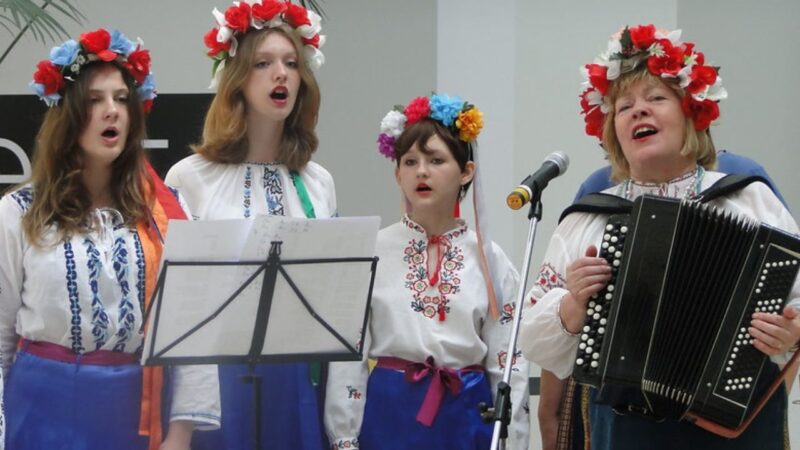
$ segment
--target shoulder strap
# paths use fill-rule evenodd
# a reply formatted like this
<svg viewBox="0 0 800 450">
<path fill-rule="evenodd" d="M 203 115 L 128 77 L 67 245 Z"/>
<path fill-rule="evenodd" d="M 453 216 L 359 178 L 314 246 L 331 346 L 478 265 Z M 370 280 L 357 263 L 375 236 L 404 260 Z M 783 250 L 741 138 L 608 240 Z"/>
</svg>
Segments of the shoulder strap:
<svg viewBox="0 0 800 450">
<path fill-rule="evenodd" d="M 583 197 L 565 209 L 562 213 L 559 219 L 559 224 L 568 215 L 575 212 L 585 212 L 599 214 L 625 214 L 631 211 L 633 204 L 631 201 L 614 195 L 602 193 L 592 193 Z"/>
<path fill-rule="evenodd" d="M 705 203 L 712 200 L 742 189 L 753 182 L 760 182 L 769 185 L 764 177 L 757 175 L 729 174 L 720 179 L 711 186 L 695 196 L 695 200 L 701 203 Z"/>
</svg>

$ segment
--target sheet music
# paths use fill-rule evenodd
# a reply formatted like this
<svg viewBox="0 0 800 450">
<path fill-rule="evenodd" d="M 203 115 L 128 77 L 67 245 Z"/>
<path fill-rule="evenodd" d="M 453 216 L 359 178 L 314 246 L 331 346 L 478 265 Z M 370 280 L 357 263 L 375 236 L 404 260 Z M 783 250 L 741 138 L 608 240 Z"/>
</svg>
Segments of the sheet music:
<svg viewBox="0 0 800 450">
<path fill-rule="evenodd" d="M 263 272 L 256 275 L 245 289 L 220 310 L 224 303 L 261 268 L 269 253 L 272 241 L 280 241 L 282 266 L 315 312 L 355 347 L 361 336 L 371 273 L 371 261 L 303 264 L 291 264 L 293 260 L 328 258 L 373 258 L 380 219 L 376 217 L 309 219 L 274 216 L 258 216 L 253 219 L 206 221 L 171 221 L 163 259 L 169 261 L 161 302 L 157 302 L 159 323 L 156 333 L 155 349 L 151 350 L 154 313 L 151 314 L 143 361 L 161 351 L 203 321 L 211 319 L 199 329 L 163 354 L 164 358 L 246 355 L 249 351 L 263 283 Z M 278 273 L 269 319 L 263 354 L 268 355 L 345 352 L 347 348 L 312 317 L 284 277 Z M 219 262 L 235 262 L 242 265 L 173 265 L 182 262 L 196 263 L 200 261 Z"/>
</svg>

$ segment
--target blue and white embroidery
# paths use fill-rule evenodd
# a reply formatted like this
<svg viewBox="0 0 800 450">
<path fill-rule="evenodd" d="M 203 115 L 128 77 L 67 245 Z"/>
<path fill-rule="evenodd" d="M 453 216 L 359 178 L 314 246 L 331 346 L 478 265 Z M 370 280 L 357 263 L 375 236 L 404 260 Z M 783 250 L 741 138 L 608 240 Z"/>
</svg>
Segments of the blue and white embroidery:
<svg viewBox="0 0 800 450">
<path fill-rule="evenodd" d="M 99 278 L 103 265 L 100 259 L 100 254 L 91 239 L 87 238 L 83 242 L 86 248 L 87 258 L 87 267 L 89 270 L 89 282 L 92 295 L 92 335 L 94 336 L 95 350 L 99 350 L 108 340 L 108 335 L 109 319 L 99 294 Z"/>
<path fill-rule="evenodd" d="M 77 286 L 77 280 L 76 265 L 74 257 L 74 253 L 71 243 L 68 241 L 64 243 L 64 253 L 66 265 L 66 282 L 71 314 L 71 321 L 70 332 L 72 341 L 71 347 L 74 353 L 82 353 L 85 349 L 82 344 L 81 331 L 81 311 Z"/>
<path fill-rule="evenodd" d="M 114 351 L 125 351 L 125 345 L 130 338 L 134 327 L 135 316 L 133 310 L 134 307 L 130 299 L 130 287 L 128 281 L 128 252 L 125 241 L 122 237 L 118 237 L 114 242 L 113 253 L 113 267 L 122 295 L 119 307 L 119 328 L 116 334 L 117 341 L 114 347 Z"/>
<path fill-rule="evenodd" d="M 18 204 L 23 212 L 27 211 L 32 203 L 33 199 L 33 191 L 31 187 L 26 187 L 18 190 L 10 194 L 11 198 Z"/>
<path fill-rule="evenodd" d="M 251 208 L 252 185 L 252 170 L 251 166 L 247 165 L 245 169 L 244 192 L 243 207 L 244 205 L 244 217 L 248 219 L 251 215 L 251 213 L 250 206 Z"/>
<path fill-rule="evenodd" d="M 269 167 L 265 166 L 262 180 L 266 199 L 268 214 L 284 216 L 284 210 L 282 202 L 283 196 L 283 190 L 278 169 L 273 169 Z"/>
</svg>

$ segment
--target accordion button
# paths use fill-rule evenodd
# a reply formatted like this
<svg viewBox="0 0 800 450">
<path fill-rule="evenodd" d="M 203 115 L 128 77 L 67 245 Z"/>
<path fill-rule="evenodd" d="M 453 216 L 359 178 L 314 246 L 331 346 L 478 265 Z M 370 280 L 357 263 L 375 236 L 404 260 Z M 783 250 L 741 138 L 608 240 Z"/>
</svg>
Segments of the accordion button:
<svg viewBox="0 0 800 450">
<path fill-rule="evenodd" d="M 614 290 L 614 286 L 613 284 L 609 284 L 607 287 L 607 289 L 609 292 L 613 292 Z"/>
<path fill-rule="evenodd" d="M 586 341 L 588 339 L 588 335 L 584 333 L 584 334 L 581 335 L 581 339 L 582 341 Z"/>
<path fill-rule="evenodd" d="M 603 240 L 607 241 L 610 240 L 611 236 L 610 234 L 606 233 L 605 235 L 604 233 Z"/>
<path fill-rule="evenodd" d="M 613 266 L 618 267 L 620 265 L 620 261 L 621 260 L 617 259 L 613 261 Z"/>
<path fill-rule="evenodd" d="M 588 345 L 594 345 L 595 341 L 594 339 L 590 338 L 587 342 Z"/>
<path fill-rule="evenodd" d="M 616 251 L 616 247 L 612 245 L 608 247 L 608 252 L 610 253 L 614 253 Z"/>
<path fill-rule="evenodd" d="M 608 242 L 603 242 L 601 246 L 603 249 L 607 249 L 609 245 Z"/>
<path fill-rule="evenodd" d="M 587 354 L 591 354 L 593 351 L 592 347 L 588 346 L 587 347 L 585 350 L 585 351 Z"/>
<path fill-rule="evenodd" d="M 597 368 L 599 365 L 600 364 L 596 361 L 592 361 L 591 363 L 591 367 L 593 368 Z"/>
<path fill-rule="evenodd" d="M 601 327 L 598 330 L 598 334 L 603 335 L 605 332 L 605 328 Z"/>
<path fill-rule="evenodd" d="M 581 365 L 585 364 L 584 363 L 584 360 L 582 358 L 578 358 L 576 361 L 576 364 Z"/>
<path fill-rule="evenodd" d="M 601 318 L 600 321 L 600 325 L 605 325 L 607 323 L 607 319 L 605 318 Z"/>
<path fill-rule="evenodd" d="M 585 327 L 584 325 L 583 331 L 587 333 L 591 331 L 591 327 L 587 325 Z"/>
<path fill-rule="evenodd" d="M 608 224 L 605 229 L 608 231 L 610 231 L 614 229 L 613 225 L 612 224 Z"/>
<path fill-rule="evenodd" d="M 594 316 L 592 316 L 594 320 L 599 320 L 600 318 L 600 314 L 596 313 L 594 314 L 592 315 Z"/>
<path fill-rule="evenodd" d="M 595 312 L 593 308 L 597 305 L 591 305 L 590 303 L 589 308 L 588 310 L 587 308 L 587 316 L 591 316 L 595 314 Z"/>
<path fill-rule="evenodd" d="M 628 232 L 628 228 L 627 226 L 623 226 L 620 228 L 620 232 L 622 233 L 626 233 Z"/>
<path fill-rule="evenodd" d="M 592 357 L 594 360 L 598 360 L 600 355 L 598 354 L 600 353 L 594 353 L 592 356 Z"/>
<path fill-rule="evenodd" d="M 579 349 L 582 350 L 586 348 L 586 343 L 581 342 L 579 345 Z"/>
</svg>

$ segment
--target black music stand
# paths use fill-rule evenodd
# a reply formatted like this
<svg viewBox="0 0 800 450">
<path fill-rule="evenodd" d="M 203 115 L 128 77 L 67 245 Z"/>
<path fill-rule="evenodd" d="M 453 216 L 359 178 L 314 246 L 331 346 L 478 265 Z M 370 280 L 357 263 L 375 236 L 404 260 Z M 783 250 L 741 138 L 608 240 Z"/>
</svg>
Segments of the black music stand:
<svg viewBox="0 0 800 450">
<path fill-rule="evenodd" d="M 145 323 L 150 322 L 143 354 L 143 362 L 148 365 L 215 364 L 249 364 L 251 373 L 243 380 L 252 384 L 254 396 L 254 449 L 261 450 L 260 421 L 261 417 L 260 378 L 253 372 L 256 364 L 266 362 L 323 361 L 360 361 L 378 257 L 360 257 L 281 259 L 282 241 L 272 241 L 267 259 L 260 261 L 164 261 Z M 204 313 L 202 320 L 187 329 L 169 330 L 186 310 L 182 307 L 165 308 L 164 300 L 165 292 L 169 293 L 170 273 L 198 267 L 212 268 L 248 268 L 254 269 L 225 300 Z M 357 281 L 348 286 L 363 293 L 360 299 L 332 296 L 338 302 L 361 302 L 356 307 L 360 314 L 348 319 L 348 329 L 359 331 L 357 336 L 337 330 L 317 309 L 311 300 L 303 292 L 287 269 L 288 265 L 319 270 L 330 270 L 331 265 L 350 266 L 343 273 L 346 281 Z M 317 348 L 313 341 L 285 352 L 277 352 L 274 345 L 270 350 L 266 348 L 269 337 L 280 339 L 275 333 L 267 333 L 272 324 L 279 328 L 292 318 L 276 317 L 276 287 L 284 301 L 298 304 L 311 320 L 328 333 L 326 339 L 334 343 Z M 247 347 L 214 355 L 215 343 L 199 338 L 205 328 L 220 330 L 228 328 L 214 322 L 233 322 L 234 319 L 240 322 L 252 321 L 252 329 L 246 327 L 250 337 Z M 251 318 L 224 314 L 240 298 L 245 300 L 257 297 L 257 309 Z M 327 286 L 311 285 L 303 287 L 314 294 L 325 290 Z M 278 347 L 288 343 L 284 341 Z"/>
</svg>

